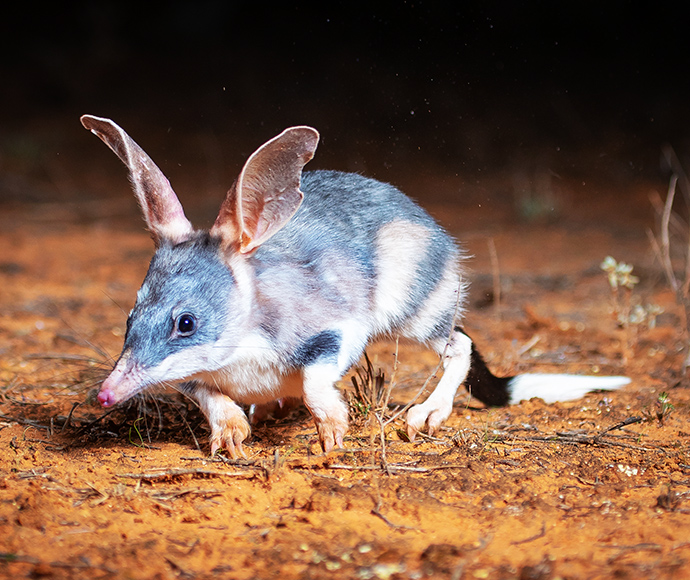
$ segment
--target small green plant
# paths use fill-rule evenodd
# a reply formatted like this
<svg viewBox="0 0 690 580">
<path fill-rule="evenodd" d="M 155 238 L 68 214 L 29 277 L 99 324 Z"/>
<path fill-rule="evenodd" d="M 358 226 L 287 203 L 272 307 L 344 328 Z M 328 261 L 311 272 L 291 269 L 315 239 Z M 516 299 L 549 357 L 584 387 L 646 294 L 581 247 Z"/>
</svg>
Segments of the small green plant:
<svg viewBox="0 0 690 580">
<path fill-rule="evenodd" d="M 670 415 L 675 408 L 673 404 L 670 401 L 668 393 L 662 391 L 659 395 L 656 402 L 656 417 L 660 424 L 663 424 L 664 420 Z"/>
<path fill-rule="evenodd" d="M 667 392 L 660 392 L 652 409 L 646 408 L 643 413 L 646 420 L 651 422 L 651 421 L 656 420 L 661 425 L 663 425 L 665 420 L 671 415 L 675 408 L 673 404 L 670 402 L 670 398 Z"/>
<path fill-rule="evenodd" d="M 133 424 L 129 430 L 129 443 L 137 447 L 144 447 L 145 443 L 141 432 L 137 424 L 138 422 L 143 420 L 143 417 L 140 417 L 135 420 Z M 135 432 L 139 440 L 137 441 L 135 437 L 133 437 L 133 431 Z"/>
<path fill-rule="evenodd" d="M 630 316 L 632 308 L 632 292 L 634 288 L 639 282 L 639 277 L 632 275 L 633 266 L 622 262 L 617 262 L 612 256 L 607 256 L 599 267 L 607 273 L 609 285 L 611 289 L 614 314 L 618 322 L 625 328 L 630 322 Z"/>
</svg>

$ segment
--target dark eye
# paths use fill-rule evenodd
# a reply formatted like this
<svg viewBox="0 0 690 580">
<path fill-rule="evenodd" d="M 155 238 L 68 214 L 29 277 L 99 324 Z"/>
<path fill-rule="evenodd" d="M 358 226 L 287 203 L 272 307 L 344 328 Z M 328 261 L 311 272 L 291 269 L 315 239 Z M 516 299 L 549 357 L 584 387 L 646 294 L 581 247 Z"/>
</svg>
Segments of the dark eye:
<svg viewBox="0 0 690 580">
<path fill-rule="evenodd" d="M 175 327 L 180 336 L 188 336 L 193 335 L 197 328 L 197 321 L 195 316 L 191 314 L 187 313 L 183 313 L 177 317 L 175 323 Z"/>
</svg>

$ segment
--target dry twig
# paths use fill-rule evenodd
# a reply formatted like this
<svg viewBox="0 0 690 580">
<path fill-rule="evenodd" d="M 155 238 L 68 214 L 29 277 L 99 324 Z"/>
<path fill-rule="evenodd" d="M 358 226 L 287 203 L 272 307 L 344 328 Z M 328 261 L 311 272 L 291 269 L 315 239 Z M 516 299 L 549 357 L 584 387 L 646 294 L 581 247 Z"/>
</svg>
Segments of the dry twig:
<svg viewBox="0 0 690 580">
<path fill-rule="evenodd" d="M 174 478 L 187 475 L 209 477 L 243 477 L 252 478 L 257 474 L 251 471 L 242 471 L 230 472 L 202 469 L 165 469 L 141 473 L 129 473 L 117 474 L 117 477 L 123 478 L 136 479 L 144 481 L 154 481 Z"/>
<path fill-rule="evenodd" d="M 658 237 L 650 233 L 648 234 L 655 252 L 659 257 L 667 282 L 676 295 L 676 302 L 683 307 L 685 317 L 686 355 L 683 365 L 684 373 L 690 368 L 690 229 L 686 223 L 673 213 L 673 209 L 677 186 L 679 186 L 684 198 L 686 206 L 690 210 L 690 182 L 672 147 L 666 147 L 663 152 L 665 158 L 672 173 L 666 198 L 660 211 L 660 229 Z M 679 276 L 673 267 L 671 229 L 672 225 L 685 239 L 684 243 L 679 244 L 684 262 L 683 274 Z"/>
</svg>

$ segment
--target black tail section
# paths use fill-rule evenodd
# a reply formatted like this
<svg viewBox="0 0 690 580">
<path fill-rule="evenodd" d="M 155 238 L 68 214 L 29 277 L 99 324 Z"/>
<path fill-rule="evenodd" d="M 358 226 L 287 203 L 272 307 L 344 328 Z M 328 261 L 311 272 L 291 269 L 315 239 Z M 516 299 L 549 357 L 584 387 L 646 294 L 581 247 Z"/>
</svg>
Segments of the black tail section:
<svg viewBox="0 0 690 580">
<path fill-rule="evenodd" d="M 482 357 L 472 343 L 471 366 L 464 384 L 470 394 L 488 406 L 505 406 L 509 404 L 511 396 L 509 389 L 510 380 L 514 377 L 497 377 L 493 375 L 486 365 Z"/>
<path fill-rule="evenodd" d="M 509 389 L 510 380 L 514 377 L 497 377 L 491 373 L 479 352 L 476 349 L 472 340 L 471 362 L 469 371 L 464 384 L 470 394 L 488 406 L 505 406 L 510 403 L 511 395 Z M 456 331 L 461 332 L 468 336 L 461 327 L 455 327 Z"/>
<path fill-rule="evenodd" d="M 489 406 L 504 406 L 537 397 L 542 399 L 547 403 L 575 400 L 594 390 L 616 390 L 630 383 L 630 378 L 623 376 L 590 376 L 584 375 L 541 373 L 530 373 L 500 378 L 493 375 L 472 343 L 470 368 L 464 384 L 470 394 Z M 457 326 L 454 331 L 465 333 Z"/>
</svg>

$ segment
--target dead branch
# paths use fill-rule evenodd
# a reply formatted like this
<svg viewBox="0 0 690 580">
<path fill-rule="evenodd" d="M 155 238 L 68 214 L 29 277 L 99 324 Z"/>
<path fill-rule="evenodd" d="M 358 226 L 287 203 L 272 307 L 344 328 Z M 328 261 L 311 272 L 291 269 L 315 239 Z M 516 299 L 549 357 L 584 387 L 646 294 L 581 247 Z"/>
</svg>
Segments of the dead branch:
<svg viewBox="0 0 690 580">
<path fill-rule="evenodd" d="M 144 481 L 154 481 L 175 478 L 186 475 L 210 477 L 243 477 L 252 478 L 257 474 L 251 471 L 242 471 L 230 472 L 202 469 L 165 469 L 142 473 L 130 473 L 116 474 L 117 477 L 123 478 L 136 479 Z"/>
<path fill-rule="evenodd" d="M 669 185 L 666 201 L 665 201 L 661 217 L 661 227 L 660 236 L 661 242 L 660 247 L 662 260 L 662 264 L 668 282 L 674 292 L 678 292 L 679 286 L 678 280 L 674 272 L 671 260 L 670 249 L 670 240 L 669 227 L 678 177 L 674 174 L 671 178 Z"/>
<path fill-rule="evenodd" d="M 510 542 L 514 545 L 518 545 L 528 543 L 541 538 L 545 536 L 546 526 L 545 522 L 542 522 L 542 526 L 540 532 L 530 537 L 526 538 L 522 540 L 517 540 Z"/>
<path fill-rule="evenodd" d="M 676 195 L 676 189 L 679 184 L 684 197 L 687 208 L 690 209 L 690 182 L 672 148 L 666 147 L 663 153 L 672 172 L 670 180 L 666 199 L 661 210 L 660 223 L 660 230 L 658 238 L 654 237 L 652 247 L 660 259 L 665 276 L 669 285 L 676 295 L 676 302 L 683 307 L 685 318 L 686 352 L 683 368 L 686 373 L 690 367 L 690 229 L 687 224 L 683 229 L 683 234 L 686 238 L 683 250 L 684 266 L 681 279 L 676 273 L 673 267 L 671 252 L 671 224 L 674 220 L 673 206 Z"/>
<path fill-rule="evenodd" d="M 493 237 L 488 239 L 488 246 L 492 272 L 494 301 L 494 313 L 496 318 L 500 320 L 501 314 L 501 291 L 500 270 L 495 242 Z"/>
<path fill-rule="evenodd" d="M 556 435 L 537 437 L 539 436 L 526 436 L 498 435 L 494 435 L 494 442 L 522 441 L 565 444 L 580 444 L 598 446 L 618 447 L 643 451 L 649 451 L 657 449 L 664 449 L 661 447 L 645 447 L 633 445 L 617 441 L 613 441 L 602 439 L 596 435 L 588 435 L 561 433 L 554 434 Z"/>
<path fill-rule="evenodd" d="M 630 417 L 610 427 L 605 429 L 593 438 L 595 439 L 599 439 L 609 432 L 623 428 L 623 427 L 641 422 L 644 418 L 637 416 L 635 417 Z"/>
<path fill-rule="evenodd" d="M 433 471 L 452 469 L 467 469 L 467 465 L 451 464 L 453 465 L 443 465 L 423 467 L 419 467 L 397 464 L 392 464 L 388 463 L 385 467 L 388 471 L 395 472 L 429 473 Z M 368 465 L 356 466 L 340 464 L 323 465 L 322 467 L 326 469 L 337 469 L 355 471 L 361 470 L 376 471 L 384 471 L 384 467 L 379 465 Z"/>
<path fill-rule="evenodd" d="M 403 525 L 395 524 L 388 519 L 380 510 L 381 506 L 381 502 L 379 501 L 376 507 L 372 509 L 370 513 L 375 516 L 379 518 L 387 524 L 390 528 L 397 530 L 404 530 L 421 531 L 419 529 Z"/>
</svg>

